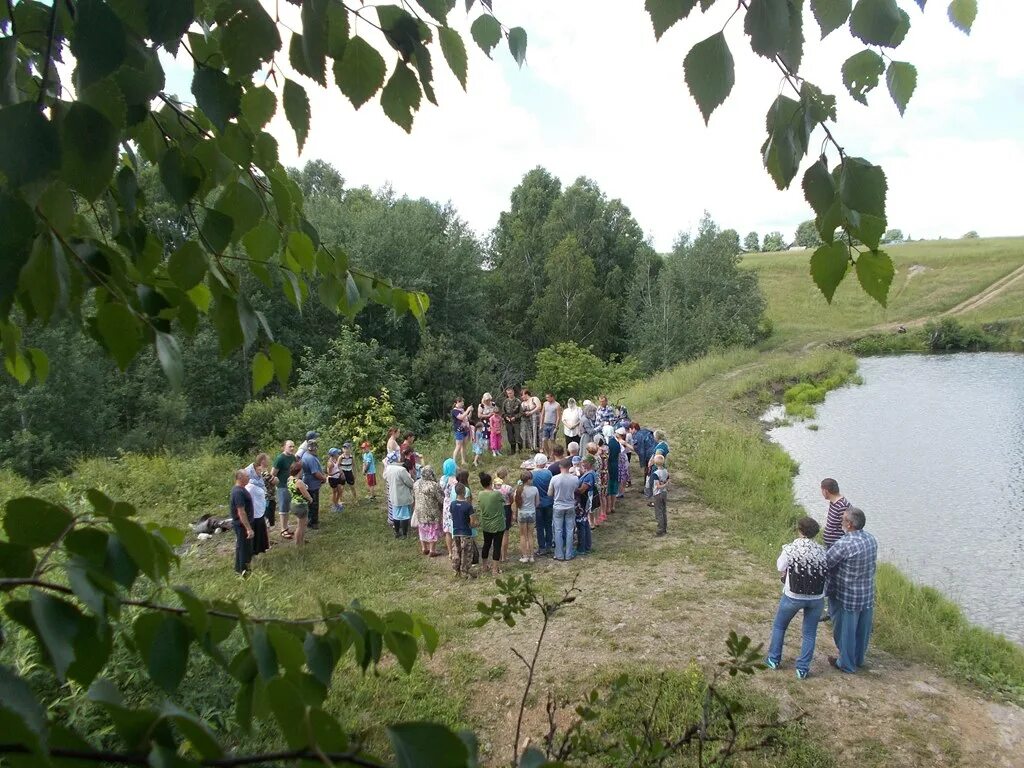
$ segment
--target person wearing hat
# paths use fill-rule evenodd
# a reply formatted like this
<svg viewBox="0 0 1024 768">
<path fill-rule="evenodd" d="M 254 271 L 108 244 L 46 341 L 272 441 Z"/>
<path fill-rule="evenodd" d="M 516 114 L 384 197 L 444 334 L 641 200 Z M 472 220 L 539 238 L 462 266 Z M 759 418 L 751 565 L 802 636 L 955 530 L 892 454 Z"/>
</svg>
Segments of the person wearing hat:
<svg viewBox="0 0 1024 768">
<path fill-rule="evenodd" d="M 537 453 L 534 458 L 533 483 L 539 493 L 539 500 L 537 504 L 536 527 L 538 546 L 535 557 L 549 556 L 554 554 L 553 509 L 553 499 L 548 492 L 553 476 L 547 467 L 549 458 L 543 453 Z"/>
<path fill-rule="evenodd" d="M 339 448 L 333 447 L 328 450 L 327 473 L 327 478 L 331 491 L 331 497 L 332 511 L 338 512 L 344 508 L 341 502 L 342 479 L 341 464 L 340 460 L 341 452 Z"/>
<path fill-rule="evenodd" d="M 295 455 L 297 459 L 301 459 L 306 452 L 307 451 L 309 442 L 316 441 L 319 437 L 319 433 L 311 430 L 306 433 L 306 438 L 300 445 L 296 451 Z"/>
<path fill-rule="evenodd" d="M 322 485 L 327 480 L 317 454 L 318 448 L 315 437 L 306 440 L 306 449 L 301 458 L 302 474 L 302 480 L 306 487 L 310 496 L 308 503 L 308 528 L 314 530 L 319 529 L 319 492 Z"/>
</svg>

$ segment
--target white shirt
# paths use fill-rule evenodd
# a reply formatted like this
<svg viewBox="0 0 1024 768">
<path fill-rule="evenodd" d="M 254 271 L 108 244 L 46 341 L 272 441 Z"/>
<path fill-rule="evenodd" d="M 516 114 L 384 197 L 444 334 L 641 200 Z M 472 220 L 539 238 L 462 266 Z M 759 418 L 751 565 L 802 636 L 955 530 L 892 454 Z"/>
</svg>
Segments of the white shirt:
<svg viewBox="0 0 1024 768">
<path fill-rule="evenodd" d="M 795 560 L 806 560 L 823 558 L 825 550 L 821 545 L 812 540 L 802 537 L 789 544 L 783 546 L 781 553 L 777 561 L 777 570 L 785 575 L 784 594 L 792 599 L 801 600 L 814 600 L 824 597 L 825 591 L 818 595 L 797 594 L 791 591 L 789 583 L 789 569 L 791 558 Z"/>
<path fill-rule="evenodd" d="M 257 484 L 251 480 L 246 486 L 246 489 L 252 498 L 254 519 L 258 519 L 264 517 L 267 505 L 265 485 L 261 482 Z"/>
</svg>

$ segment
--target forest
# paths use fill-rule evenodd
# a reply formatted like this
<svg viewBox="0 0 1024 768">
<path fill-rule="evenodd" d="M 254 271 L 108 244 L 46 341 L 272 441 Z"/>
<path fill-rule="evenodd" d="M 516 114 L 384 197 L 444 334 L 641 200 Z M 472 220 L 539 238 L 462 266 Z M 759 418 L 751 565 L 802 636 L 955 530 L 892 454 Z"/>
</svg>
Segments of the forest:
<svg viewBox="0 0 1024 768">
<path fill-rule="evenodd" d="M 43 349 L 52 362 L 46 382 L 23 386 L 7 376 L 0 383 L 0 463 L 33 480 L 66 468 L 78 456 L 194 449 L 198 444 L 239 452 L 271 444 L 315 426 L 335 434 L 375 439 L 392 423 L 417 432 L 432 429 L 458 393 L 470 397 L 529 382 L 540 388 L 557 388 L 559 380 L 584 378 L 595 389 L 616 385 L 728 345 L 750 345 L 771 332 L 755 272 L 739 269 L 740 237 L 734 229 L 722 229 L 706 214 L 696 233 L 681 232 L 670 254 L 657 254 L 627 206 L 584 176 L 567 185 L 540 166 L 525 174 L 491 232 L 481 238 L 451 205 L 407 197 L 390 188 L 348 187 L 340 171 L 318 159 L 289 172 L 306 197 L 305 212 L 326 246 L 348 254 L 351 263 L 431 298 L 424 322 L 373 303 L 363 308 L 351 323 L 313 300 L 296 310 L 279 287 L 283 277 L 251 263 L 239 263 L 242 291 L 295 355 L 291 387 L 285 392 L 276 383 L 253 399 L 248 349 L 222 350 L 216 329 L 216 306 L 182 342 L 185 377 L 180 392 L 170 389 L 152 348 L 143 350 L 123 375 L 87 330 L 69 319 L 25 326 L 25 345 Z M 168 197 L 155 166 L 148 165 L 139 174 L 140 189 L 149 202 L 147 226 L 160 235 L 166 256 L 195 235 L 193 223 Z"/>
</svg>

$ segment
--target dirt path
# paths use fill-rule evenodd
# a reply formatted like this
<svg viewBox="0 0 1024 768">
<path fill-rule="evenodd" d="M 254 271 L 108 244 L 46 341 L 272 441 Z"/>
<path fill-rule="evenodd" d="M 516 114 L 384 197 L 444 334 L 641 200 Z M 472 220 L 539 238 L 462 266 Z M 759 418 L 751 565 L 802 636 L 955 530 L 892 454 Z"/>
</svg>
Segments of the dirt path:
<svg viewBox="0 0 1024 768">
<path fill-rule="evenodd" d="M 568 563 L 538 562 L 534 570 L 544 583 L 568 584 L 577 572 L 582 596 L 550 625 L 539 671 L 536 702 L 527 712 L 527 733 L 543 733 L 545 720 L 543 705 L 547 689 L 581 694 L 593 685 L 593 675 L 624 665 L 649 664 L 660 669 L 684 669 L 693 661 L 710 668 L 721 656 L 729 629 L 748 634 L 758 642 L 767 641 L 779 589 L 772 564 L 755 563 L 746 552 L 736 549 L 720 531 L 717 513 L 677 491 L 670 505 L 670 535 L 654 540 L 652 514 L 633 490 L 608 525 L 595 532 L 596 555 Z M 827 739 L 841 766 L 974 766 L 980 768 L 1014 768 L 1024 765 L 1024 709 L 990 702 L 921 665 L 907 664 L 872 647 L 866 671 L 851 677 L 828 668 L 826 656 L 831 647 L 830 628 L 823 623 L 810 679 L 796 681 L 791 661 L 799 630 L 795 625 L 788 634 L 783 670 L 758 674 L 753 685 L 778 700 L 783 718 L 806 710 L 811 738 Z M 524 671 L 509 648 L 530 652 L 540 623 L 529 618 L 513 629 L 495 625 L 472 635 L 471 649 L 493 663 L 507 662 L 497 698 L 479 698 L 474 718 L 480 721 L 488 738 L 507 740 L 514 727 Z M 489 742 L 489 764 L 506 758 L 509 744 Z"/>
</svg>

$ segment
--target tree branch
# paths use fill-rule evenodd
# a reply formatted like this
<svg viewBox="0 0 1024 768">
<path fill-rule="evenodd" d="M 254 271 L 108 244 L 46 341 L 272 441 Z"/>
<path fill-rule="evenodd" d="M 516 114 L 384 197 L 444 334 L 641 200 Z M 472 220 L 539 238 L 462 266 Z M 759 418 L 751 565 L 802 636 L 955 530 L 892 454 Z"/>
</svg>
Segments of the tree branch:
<svg viewBox="0 0 1024 768">
<path fill-rule="evenodd" d="M 53 46 L 56 35 L 58 3 L 54 0 L 51 5 L 49 23 L 48 37 L 41 83 L 40 90 L 37 101 L 37 107 L 42 109 L 48 89 L 48 82 L 52 66 L 53 52 Z M 8 2 L 12 24 L 12 32 L 14 15 L 9 0 Z"/>
<path fill-rule="evenodd" d="M 304 748 L 292 750 L 248 755 L 240 755 L 221 758 L 201 759 L 194 761 L 199 765 L 211 768 L 230 768 L 268 763 L 292 762 L 303 760 L 326 760 L 332 763 L 360 766 L 364 768 L 386 768 L 386 764 L 363 757 L 356 752 L 327 752 L 317 749 Z M 48 750 L 49 756 L 57 759 L 78 760 L 121 765 L 149 765 L 148 755 L 136 753 L 127 753 L 105 750 L 70 749 L 54 747 Z M 33 754 L 30 749 L 20 744 L 0 744 L 0 754 Z"/>
</svg>

